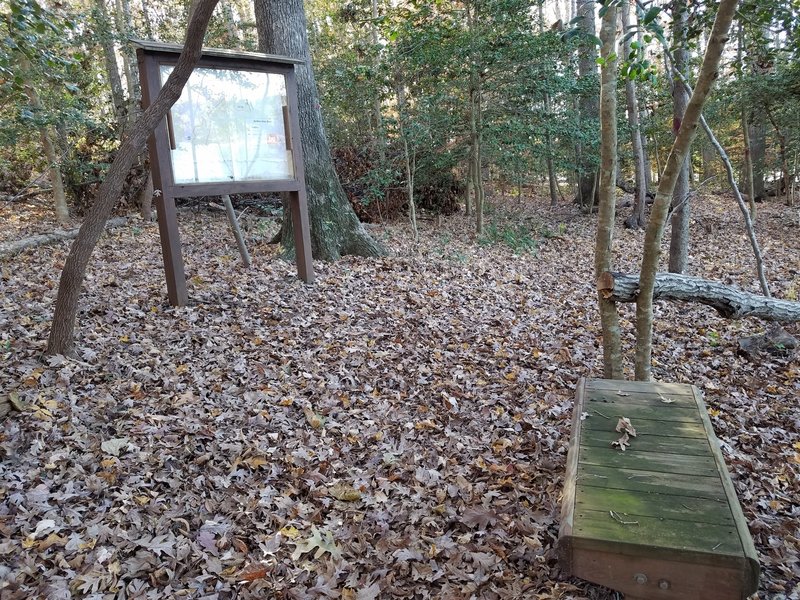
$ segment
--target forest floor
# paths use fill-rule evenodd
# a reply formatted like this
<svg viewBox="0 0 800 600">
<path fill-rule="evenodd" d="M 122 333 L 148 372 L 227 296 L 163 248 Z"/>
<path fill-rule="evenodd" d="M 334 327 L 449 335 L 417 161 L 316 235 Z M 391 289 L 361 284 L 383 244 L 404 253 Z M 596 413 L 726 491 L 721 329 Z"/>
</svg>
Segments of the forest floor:
<svg viewBox="0 0 800 600">
<path fill-rule="evenodd" d="M 79 359 L 43 357 L 59 276 L 70 242 L 61 242 L 0 260 L 0 392 L 18 406 L 0 426 L 0 598 L 97 598 L 459 598 L 612 599 L 616 593 L 561 575 L 554 552 L 574 390 L 580 376 L 601 376 L 599 326 L 592 272 L 594 220 L 567 205 L 552 210 L 541 200 L 510 201 L 490 210 L 485 238 L 476 241 L 465 216 L 423 222 L 418 245 L 404 223 L 370 228 L 395 254 L 381 259 L 345 258 L 334 264 L 316 263 L 317 284 L 304 286 L 267 241 L 274 223 L 249 230 L 254 267 L 243 271 L 223 213 L 187 210 L 180 215 L 191 306 L 175 310 L 166 303 L 157 226 L 134 221 L 103 236 L 86 279 L 77 332 Z M 658 379 L 696 384 L 703 392 L 763 565 L 759 598 L 800 598 L 800 369 L 797 356 L 747 359 L 737 355 L 737 339 L 764 330 L 758 320 L 727 321 L 705 306 L 657 302 L 653 375 Z M 753 261 L 733 199 L 710 196 L 696 200 L 692 225 L 691 272 L 758 292 Z M 800 288 L 800 214 L 775 202 L 759 205 L 758 230 L 775 296 L 796 299 Z M 0 242 L 50 227 L 36 206 L 0 206 Z M 636 272 L 643 234 L 622 229 L 620 214 L 615 245 L 618 270 Z M 620 308 L 628 352 L 633 342 L 632 305 Z"/>
</svg>

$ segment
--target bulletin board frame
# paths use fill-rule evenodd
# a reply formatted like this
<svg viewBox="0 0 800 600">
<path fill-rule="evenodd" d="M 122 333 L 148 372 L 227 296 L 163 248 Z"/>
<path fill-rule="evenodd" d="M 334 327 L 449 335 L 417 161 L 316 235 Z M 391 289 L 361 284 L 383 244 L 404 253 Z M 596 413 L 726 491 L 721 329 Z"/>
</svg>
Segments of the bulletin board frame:
<svg viewBox="0 0 800 600">
<path fill-rule="evenodd" d="M 164 266 L 169 300 L 173 306 L 184 306 L 189 302 L 175 204 L 175 198 L 254 193 L 284 192 L 288 194 L 293 225 L 298 277 L 308 284 L 314 281 L 303 154 L 301 143 L 295 66 L 304 61 L 280 56 L 206 48 L 195 68 L 241 71 L 282 75 L 285 81 L 286 105 L 284 112 L 285 149 L 291 153 L 292 176 L 286 178 L 177 183 L 174 172 L 172 153 L 175 143 L 171 112 L 164 118 L 151 135 L 148 144 Z M 142 92 L 142 105 L 145 110 L 156 98 L 162 86 L 161 67 L 176 65 L 183 46 L 134 39 L 137 55 Z"/>
</svg>

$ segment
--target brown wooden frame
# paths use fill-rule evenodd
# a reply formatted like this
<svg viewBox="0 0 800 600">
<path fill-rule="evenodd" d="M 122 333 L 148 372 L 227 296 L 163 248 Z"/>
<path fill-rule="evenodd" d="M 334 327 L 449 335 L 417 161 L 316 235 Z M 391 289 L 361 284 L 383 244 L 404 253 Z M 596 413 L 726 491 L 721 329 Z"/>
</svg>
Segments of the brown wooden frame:
<svg viewBox="0 0 800 600">
<path fill-rule="evenodd" d="M 293 227 L 298 275 L 306 284 L 314 281 L 303 155 L 301 143 L 296 77 L 294 67 L 304 61 L 280 56 L 205 48 L 197 67 L 251 71 L 283 75 L 285 79 L 289 120 L 287 131 L 287 149 L 291 150 L 294 174 L 292 179 L 179 184 L 175 183 L 170 154 L 170 123 L 167 117 L 156 127 L 148 143 L 154 190 L 158 190 L 156 200 L 159 228 L 169 300 L 173 306 L 187 305 L 188 298 L 174 198 L 182 197 L 267 192 L 288 192 Z M 180 45 L 135 40 L 142 92 L 142 105 L 145 109 L 154 101 L 161 88 L 160 66 L 175 65 L 182 49 Z"/>
</svg>

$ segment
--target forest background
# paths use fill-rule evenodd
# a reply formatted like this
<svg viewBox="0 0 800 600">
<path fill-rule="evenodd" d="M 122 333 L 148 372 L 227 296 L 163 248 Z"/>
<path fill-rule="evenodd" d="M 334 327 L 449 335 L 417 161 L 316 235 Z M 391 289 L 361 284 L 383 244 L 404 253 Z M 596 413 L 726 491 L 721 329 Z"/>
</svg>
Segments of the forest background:
<svg viewBox="0 0 800 600">
<path fill-rule="evenodd" d="M 618 3 L 620 50 L 600 59 L 595 17 L 608 10 L 591 2 L 524 2 L 520 0 L 313 2 L 221 2 L 212 18 L 205 45 L 232 49 L 282 51 L 275 32 L 308 17 L 298 51 L 311 53 L 327 139 L 342 189 L 328 168 L 316 203 L 315 257 L 332 260 L 349 253 L 380 257 L 320 265 L 321 280 L 315 291 L 297 291 L 271 260 L 242 284 L 228 254 L 218 255 L 219 220 L 195 211 L 216 201 L 190 199 L 185 216 L 195 306 L 173 313 L 161 300 L 147 161 L 143 155 L 126 178 L 118 211 L 140 211 L 144 222 L 104 239 L 90 277 L 75 357 L 40 358 L 64 247 L 3 259 L 4 403 L 27 417 L 4 430 L 5 475 L 2 555 L 35 549 L 2 574 L 22 598 L 43 581 L 36 575 L 46 569 L 51 586 L 77 591 L 166 589 L 173 579 L 194 590 L 231 587 L 242 580 L 279 590 L 291 572 L 297 595 L 411 593 L 421 580 L 433 596 L 473 592 L 509 598 L 532 589 L 548 597 L 603 594 L 580 584 L 559 581 L 552 548 L 570 393 L 578 374 L 595 374 L 600 347 L 588 298 L 594 298 L 590 261 L 600 189 L 599 69 L 619 60 L 618 167 L 612 182 L 623 190 L 616 248 L 619 267 L 635 273 L 648 200 L 658 184 L 687 96 L 674 71 L 694 83 L 715 14 L 716 3 Z M 182 43 L 190 8 L 185 2 L 4 2 L 0 56 L 0 183 L 5 221 L 4 238 L 71 228 L 89 210 L 119 146 L 141 112 L 132 37 Z M 783 342 L 753 360 L 737 348 L 738 338 L 761 331 L 753 323 L 729 325 L 705 311 L 661 305 L 654 373 L 702 385 L 728 453 L 765 569 L 765 594 L 797 594 L 797 561 L 798 370 Z M 741 2 L 713 94 L 702 112 L 731 161 L 749 220 L 767 246 L 766 267 L 773 296 L 797 300 L 796 195 L 800 93 L 796 2 Z M 668 268 L 763 291 L 722 164 L 703 135 L 694 141 L 670 210 Z M 268 239 L 289 239 L 287 230 L 275 231 L 279 200 L 242 197 L 233 200 L 251 223 L 250 240 L 263 253 Z M 347 496 L 388 510 L 368 513 L 367 531 L 382 531 L 393 511 L 398 537 L 360 539 Z M 46 504 L 56 497 L 95 523 L 85 527 Z M 388 581 L 376 581 L 370 551 L 391 567 Z M 247 441 L 242 432 L 267 421 L 275 431 Z M 253 316 L 241 302 L 261 303 L 270 291 L 277 299 Z M 164 502 L 170 494 L 200 512 L 198 518 Z M 171 342 L 156 335 L 174 315 L 178 319 Z M 54 440 L 65 449 L 35 465 Z M 440 340 L 443 351 L 425 351 L 424 337 Z M 222 364 L 208 349 L 209 343 L 230 353 Z M 239 505 L 231 500 L 230 485 L 241 491 Z M 304 331 L 308 323 L 320 326 L 319 337 Z M 279 438 L 287 456 L 273 456 Z M 373 225 L 363 230 L 348 214 Z M 130 248 L 145 249 L 133 262 Z"/>
</svg>

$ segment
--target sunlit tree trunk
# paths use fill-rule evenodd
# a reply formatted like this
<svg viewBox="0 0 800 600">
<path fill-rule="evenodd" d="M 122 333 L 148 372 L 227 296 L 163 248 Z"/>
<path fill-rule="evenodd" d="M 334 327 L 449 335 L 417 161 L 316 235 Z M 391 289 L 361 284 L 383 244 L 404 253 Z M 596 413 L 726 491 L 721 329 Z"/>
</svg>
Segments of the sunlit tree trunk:
<svg viewBox="0 0 800 600">
<path fill-rule="evenodd" d="M 645 235 L 640 281 L 640 292 L 637 299 L 636 322 L 636 354 L 635 375 L 637 380 L 649 381 L 651 373 L 652 341 L 653 333 L 653 294 L 660 253 L 660 247 L 672 196 L 681 166 L 688 155 L 692 140 L 695 135 L 704 104 L 718 75 L 720 59 L 728 38 L 728 34 L 739 0 L 721 0 L 695 88 L 688 105 L 680 129 L 671 149 L 652 209 Z"/>
<path fill-rule="evenodd" d="M 689 223 L 690 211 L 689 152 L 686 156 L 679 169 L 672 200 L 671 233 L 669 255 L 669 271 L 675 273 L 684 273 L 688 266 Z M 672 4 L 674 60 L 674 68 L 684 76 L 688 76 L 688 62 L 689 58 L 687 34 L 688 22 L 688 11 L 686 0 L 673 0 Z M 676 138 L 689 101 L 689 96 L 681 82 L 673 77 L 672 86 L 673 108 L 673 132 Z"/>
<path fill-rule="evenodd" d="M 483 184 L 482 169 L 482 109 L 480 75 L 480 55 L 474 44 L 478 34 L 479 11 L 478 0 L 471 0 L 466 3 L 468 29 L 472 43 L 470 54 L 469 95 L 470 109 L 470 164 L 471 186 L 473 194 L 476 223 L 476 233 L 480 236 L 483 232 L 484 220 L 485 189 Z"/>
<path fill-rule="evenodd" d="M 635 83 L 630 77 L 626 81 L 626 99 L 628 118 L 632 144 L 635 170 L 635 195 L 632 213 L 625 221 L 626 226 L 633 229 L 639 229 L 644 227 L 646 202 L 647 185 L 645 173 L 646 169 L 640 128 L 638 98 L 637 97 Z M 632 2 L 627 0 L 620 7 L 621 19 L 623 27 L 623 35 L 627 34 L 631 25 L 630 13 Z M 631 51 L 630 39 L 626 37 L 624 47 L 623 56 L 627 57 Z"/>
<path fill-rule="evenodd" d="M 752 155 L 752 148 L 750 134 L 751 129 L 749 124 L 748 113 L 746 107 L 742 106 L 740 124 L 742 129 L 744 150 L 743 155 L 743 163 L 742 172 L 744 187 L 748 196 L 751 219 L 755 221 L 757 212 Z M 743 71 L 744 69 L 743 59 L 744 41 L 744 28 L 740 22 L 738 34 L 738 50 L 737 59 Z"/>
<path fill-rule="evenodd" d="M 612 252 L 616 198 L 617 143 L 616 89 L 617 75 L 616 33 L 617 19 L 617 7 L 610 4 L 603 17 L 600 34 L 602 44 L 601 53 L 600 123 L 601 131 L 598 220 L 595 253 L 595 275 L 599 278 L 602 274 L 612 270 Z M 623 379 L 623 374 L 620 341 L 620 327 L 616 304 L 607 298 L 601 291 L 598 295 L 603 337 L 604 377 L 608 379 Z"/>
<path fill-rule="evenodd" d="M 306 16 L 302 0 L 255 0 L 255 13 L 259 38 L 259 47 L 262 52 L 300 58 L 305 62 L 296 67 L 299 101 L 299 116 L 304 157 L 313 257 L 320 260 L 335 260 L 344 255 L 376 256 L 386 254 L 386 250 L 369 235 L 359 221 L 341 185 L 334 167 L 320 109 L 319 95 L 312 68 L 306 26 Z M 288 255 L 293 251 L 293 239 L 292 220 L 284 217 L 281 232 L 282 244 Z"/>
<path fill-rule="evenodd" d="M 585 208 L 591 207 L 594 202 L 593 192 L 596 186 L 596 164 L 591 149 L 582 145 L 579 161 L 579 175 L 577 201 Z M 595 0 L 576 0 L 577 15 L 580 19 L 578 26 L 583 32 L 585 36 L 595 36 Z M 583 78 L 595 77 L 597 73 L 597 52 L 594 43 L 588 42 L 581 47 L 578 64 L 579 76 Z M 597 122 L 599 111 L 597 94 L 589 93 L 582 96 L 579 102 L 581 122 L 586 126 L 594 127 Z"/>
<path fill-rule="evenodd" d="M 126 118 L 125 99 L 114 46 L 114 40 L 105 0 L 94 0 L 96 31 L 96 36 L 102 48 L 108 82 L 110 89 L 114 115 L 120 133 L 125 130 Z"/>
<path fill-rule="evenodd" d="M 61 160 L 54 139 L 54 133 L 49 125 L 42 125 L 38 128 L 43 151 L 48 164 L 48 171 L 53 193 L 54 210 L 58 224 L 63 225 L 69 221 L 69 212 L 60 164 Z M 24 90 L 34 114 L 42 112 L 43 106 L 40 97 L 30 78 L 31 65 L 26 56 L 19 55 L 18 59 L 25 80 L 23 86 Z"/>
<path fill-rule="evenodd" d="M 551 204 L 554 208 L 558 203 L 558 195 L 557 182 L 554 168 L 552 143 L 549 129 L 546 124 L 544 129 L 545 139 L 545 154 Z M 544 27 L 543 0 L 540 0 L 538 5 L 540 28 L 540 33 L 543 33 Z M 549 94 L 545 93 L 544 101 L 545 109 L 545 113 L 549 119 L 551 107 L 551 102 Z M 557 11 L 556 15 L 558 20 L 561 21 L 560 8 L 560 3 L 557 1 L 556 6 Z"/>
<path fill-rule="evenodd" d="M 375 145 L 380 162 L 383 164 L 386 159 L 386 136 L 383 119 L 382 110 L 382 105 L 380 83 L 375 86 L 373 102 L 373 113 L 375 124 Z M 376 76 L 374 81 L 379 81 L 378 75 L 380 64 L 380 55 L 381 47 L 379 43 L 379 39 L 377 21 L 379 17 L 378 0 L 371 0 L 372 21 L 370 26 L 370 30 L 375 58 L 374 67 Z"/>
</svg>

